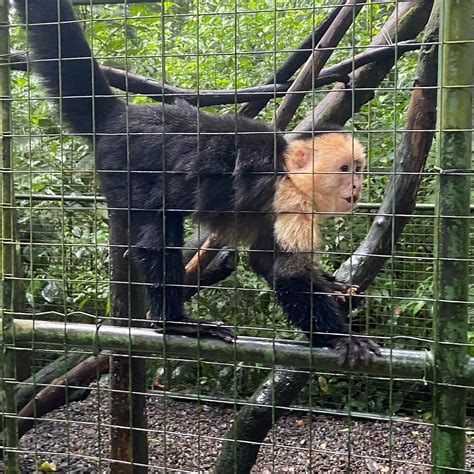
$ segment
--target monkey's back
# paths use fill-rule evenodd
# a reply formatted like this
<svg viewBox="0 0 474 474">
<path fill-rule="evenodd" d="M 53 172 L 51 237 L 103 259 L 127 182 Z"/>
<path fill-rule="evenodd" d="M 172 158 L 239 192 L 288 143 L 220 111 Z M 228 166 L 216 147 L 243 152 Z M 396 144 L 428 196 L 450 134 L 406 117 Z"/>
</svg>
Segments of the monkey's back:
<svg viewBox="0 0 474 474">
<path fill-rule="evenodd" d="M 112 117 L 106 128 L 108 132 L 98 135 L 96 148 L 97 166 L 101 179 L 103 193 L 112 207 L 152 209 L 192 213 L 210 223 L 221 223 L 230 219 L 246 219 L 247 214 L 255 215 L 270 211 L 274 193 L 274 186 L 278 177 L 283 171 L 283 156 L 286 145 L 285 139 L 263 123 L 231 115 L 209 115 L 181 101 L 175 105 L 146 106 L 129 105 L 127 113 Z"/>
</svg>

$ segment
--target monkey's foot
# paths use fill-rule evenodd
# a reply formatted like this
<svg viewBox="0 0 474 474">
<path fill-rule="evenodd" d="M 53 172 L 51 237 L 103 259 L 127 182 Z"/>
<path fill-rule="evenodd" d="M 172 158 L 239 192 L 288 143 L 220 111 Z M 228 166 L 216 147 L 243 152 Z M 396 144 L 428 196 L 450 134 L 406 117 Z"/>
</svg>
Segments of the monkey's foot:
<svg viewBox="0 0 474 474">
<path fill-rule="evenodd" d="M 374 359 L 375 356 L 379 357 L 382 355 L 380 347 L 374 341 L 367 337 L 347 336 L 342 336 L 335 339 L 331 342 L 331 345 L 335 350 L 338 355 L 338 361 L 341 366 L 348 364 L 352 368 L 354 368 L 358 362 L 362 362 L 368 367 Z"/>
<path fill-rule="evenodd" d="M 178 321 L 155 322 L 154 326 L 157 331 L 164 331 L 170 334 L 179 334 L 196 337 L 203 336 L 207 336 L 216 337 L 223 340 L 228 343 L 234 342 L 236 338 L 235 333 L 230 327 L 226 326 L 220 321 L 196 320 L 186 318 L 185 320 Z"/>
</svg>

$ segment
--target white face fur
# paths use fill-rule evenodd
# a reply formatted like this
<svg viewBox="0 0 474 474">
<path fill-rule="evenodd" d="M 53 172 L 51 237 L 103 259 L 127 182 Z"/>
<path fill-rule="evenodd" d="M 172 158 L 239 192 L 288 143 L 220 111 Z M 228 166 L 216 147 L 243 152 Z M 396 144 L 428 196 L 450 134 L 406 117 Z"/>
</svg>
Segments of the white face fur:
<svg viewBox="0 0 474 474">
<path fill-rule="evenodd" d="M 362 189 L 361 173 L 365 165 L 365 152 L 361 144 L 347 133 L 329 133 L 317 137 L 313 140 L 296 140 L 290 143 L 285 158 L 285 165 L 288 173 L 287 178 L 281 180 L 277 187 L 274 204 L 276 216 L 274 233 L 277 241 L 282 248 L 288 250 L 310 252 L 318 248 L 320 244 L 319 224 L 321 220 L 332 214 L 348 212 L 360 200 Z"/>
<path fill-rule="evenodd" d="M 290 178 L 300 192 L 312 200 L 315 211 L 323 213 L 342 212 L 347 212 L 361 199 L 362 185 L 361 173 L 365 166 L 365 152 L 359 141 L 345 133 L 329 133 L 317 137 L 313 140 L 297 140 L 291 143 L 288 151 L 286 163 Z"/>
</svg>

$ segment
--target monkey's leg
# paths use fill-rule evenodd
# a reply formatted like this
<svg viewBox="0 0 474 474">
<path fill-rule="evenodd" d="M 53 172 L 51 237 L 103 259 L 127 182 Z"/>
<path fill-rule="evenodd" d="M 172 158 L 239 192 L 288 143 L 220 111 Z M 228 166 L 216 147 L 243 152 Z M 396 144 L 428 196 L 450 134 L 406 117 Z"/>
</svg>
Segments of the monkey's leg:
<svg viewBox="0 0 474 474">
<path fill-rule="evenodd" d="M 209 335 L 221 338 L 226 341 L 231 341 L 235 338 L 233 331 L 219 323 L 204 321 L 196 321 L 186 316 L 183 309 L 183 293 L 184 269 L 181 251 L 183 244 L 183 217 L 180 213 L 166 212 L 164 221 L 162 212 L 140 211 L 134 211 L 131 220 L 132 256 L 144 273 L 146 283 L 150 285 L 148 290 L 150 309 L 149 313 L 157 329 L 161 328 L 169 332 L 191 335 Z"/>
</svg>

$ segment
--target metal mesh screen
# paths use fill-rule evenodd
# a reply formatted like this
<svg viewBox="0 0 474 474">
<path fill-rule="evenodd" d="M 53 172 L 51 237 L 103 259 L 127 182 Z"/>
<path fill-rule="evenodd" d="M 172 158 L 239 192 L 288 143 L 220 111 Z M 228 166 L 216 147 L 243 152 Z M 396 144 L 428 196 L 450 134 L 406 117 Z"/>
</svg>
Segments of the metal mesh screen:
<svg viewBox="0 0 474 474">
<path fill-rule="evenodd" d="M 347 316 L 351 334 L 371 335 L 386 351 L 371 367 L 340 368 L 331 349 L 312 348 L 285 316 L 267 282 L 250 269 L 247 247 L 239 243 L 216 244 L 200 220 L 186 218 L 182 250 L 189 275 L 192 259 L 198 261 L 197 281 L 187 280 L 180 286 L 187 297 L 186 312 L 196 319 L 219 320 L 236 331 L 237 341 L 226 345 L 202 337 L 168 336 L 156 343 L 146 316 L 143 275 L 137 275 L 127 254 L 132 246 L 126 229 L 111 242 L 123 266 L 117 291 L 129 302 L 122 319 L 114 318 L 110 265 L 109 213 L 100 189 L 94 160 L 95 136 L 90 144 L 70 128 L 34 70 L 36 61 L 15 10 L 2 4 L 2 96 L 8 98 L 3 106 L 3 337 L 3 459 L 6 471 L 115 472 L 205 471 L 266 472 L 420 472 L 447 469 L 474 471 L 474 401 L 472 394 L 474 367 L 474 319 L 472 303 L 474 268 L 472 230 L 467 255 L 443 254 L 444 220 L 454 221 L 452 232 L 471 230 L 473 204 L 463 217 L 439 203 L 462 181 L 440 185 L 443 176 L 467 178 L 471 170 L 442 168 L 453 128 L 466 136 L 473 126 L 459 119 L 457 128 L 440 119 L 450 113 L 438 105 L 435 130 L 418 130 L 409 120 L 417 115 L 409 107 L 419 90 L 435 90 L 439 97 L 457 87 L 472 101 L 472 71 L 463 72 L 469 83 L 445 82 L 448 50 L 441 54 L 437 86 L 419 85 L 420 58 L 432 49 L 472 45 L 472 33 L 460 29 L 458 40 L 449 37 L 448 14 L 461 14 L 451 0 L 369 0 L 365 2 L 326 0 L 197 0 L 152 2 L 73 0 L 80 25 L 114 92 L 130 105 L 186 101 L 208 113 L 256 117 L 272 125 L 274 134 L 290 139 L 302 131 L 316 130 L 326 121 L 344 125 L 367 149 L 367 165 L 362 177 L 365 194 L 356 208 L 322 223 L 323 242 L 314 254 L 328 272 L 340 276 L 347 262 L 383 258 L 383 264 L 361 276 L 351 269 L 345 279 L 366 286 L 362 304 Z M 401 145 L 417 132 L 435 134 L 421 172 L 401 170 L 412 157 Z M 414 209 L 398 208 L 396 193 L 406 192 L 390 186 L 412 175 L 421 176 Z M 381 243 L 367 251 L 360 245 L 381 218 L 393 219 Z M 440 397 L 458 401 L 465 418 L 442 411 Z M 457 314 L 467 309 L 469 320 L 462 324 L 453 316 L 450 341 L 445 339 L 450 307 Z M 467 271 L 456 276 L 443 273 L 442 261 L 463 263 Z M 432 41 L 433 13 L 441 6 L 441 40 Z M 442 289 L 448 284 L 470 289 L 464 300 Z M 309 69 L 307 86 L 298 89 L 305 67 Z M 314 38 L 325 23 L 327 27 L 322 42 Z M 341 15 L 351 10 L 344 30 Z M 446 453 L 432 458 L 431 449 Z M 130 327 L 145 328 L 141 336 Z"/>
</svg>

